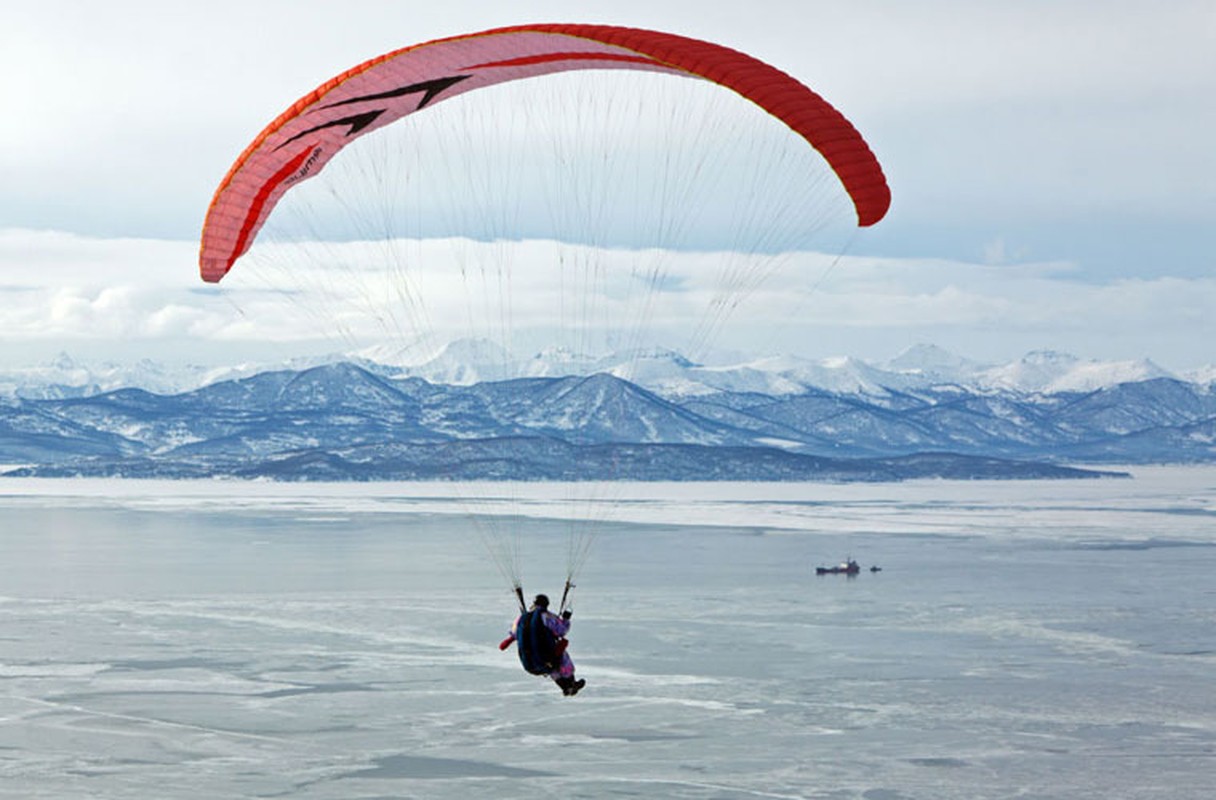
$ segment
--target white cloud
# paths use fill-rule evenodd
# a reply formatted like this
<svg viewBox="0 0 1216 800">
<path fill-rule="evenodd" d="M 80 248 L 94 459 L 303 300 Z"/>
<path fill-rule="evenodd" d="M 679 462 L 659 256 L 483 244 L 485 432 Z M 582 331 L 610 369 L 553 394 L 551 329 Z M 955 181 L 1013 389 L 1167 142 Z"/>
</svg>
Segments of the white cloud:
<svg viewBox="0 0 1216 800">
<path fill-rule="evenodd" d="M 151 240 L 103 240 L 48 232 L 0 231 L 0 273 L 9 278 L 0 289 L 0 329 L 9 343 L 37 343 L 71 352 L 82 341 L 130 362 L 170 341 L 183 345 L 182 358 L 211 349 L 233 355 L 232 343 L 277 343 L 281 351 L 335 349 L 373 342 L 405 343 L 421 337 L 508 336 L 525 345 L 536 341 L 589 346 L 628 342 L 628 336 L 594 334 L 596 328 L 645 325 L 662 344 L 681 348 L 705 316 L 714 288 L 708 279 L 723 253 L 664 253 L 665 291 L 649 292 L 637 278 L 638 258 L 650 266 L 656 254 L 562 246 L 566 264 L 597 279 L 581 286 L 555 279 L 552 242 L 427 241 L 404 244 L 412 265 L 405 278 L 290 259 L 286 269 L 259 255 L 242 264 L 217 288 L 204 286 L 196 276 L 194 243 Z M 1135 279 L 1096 284 L 1076 281 L 1071 264 L 987 264 L 797 254 L 777 261 L 771 278 L 730 312 L 710 343 L 718 347 L 836 355 L 841 342 L 865 343 L 871 353 L 844 351 L 852 355 L 890 355 L 913 341 L 934 341 L 972 358 L 1001 360 L 1041 346 L 1067 349 L 1087 357 L 1152 359 L 1177 369 L 1214 361 L 1206 343 L 1216 340 L 1216 279 Z M 366 265 L 367 245 L 351 244 L 326 247 L 327 258 L 342 252 L 351 262 Z"/>
</svg>

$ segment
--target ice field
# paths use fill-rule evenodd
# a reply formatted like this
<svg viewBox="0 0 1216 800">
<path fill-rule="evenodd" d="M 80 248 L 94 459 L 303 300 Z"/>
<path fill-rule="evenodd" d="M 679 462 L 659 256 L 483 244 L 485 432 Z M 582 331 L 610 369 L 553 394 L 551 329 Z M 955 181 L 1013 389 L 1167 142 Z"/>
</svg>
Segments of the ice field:
<svg viewBox="0 0 1216 800">
<path fill-rule="evenodd" d="M 628 485 L 611 488 L 612 500 L 568 502 L 562 487 L 0 480 L 0 798 L 335 798 L 820 798 L 874 800 L 1013 798 L 1209 798 L 1216 763 L 1216 468 L 1133 468 L 1133 480 L 1042 482 L 919 482 L 866 485 Z M 569 527 L 595 529 L 593 548 L 578 582 L 570 650 L 588 687 L 570 699 L 496 649 L 515 611 L 506 584 L 486 555 L 482 533 L 495 515 L 517 516 L 527 592 L 560 593 Z M 813 568 L 849 556 L 882 572 L 816 577 Z"/>
</svg>

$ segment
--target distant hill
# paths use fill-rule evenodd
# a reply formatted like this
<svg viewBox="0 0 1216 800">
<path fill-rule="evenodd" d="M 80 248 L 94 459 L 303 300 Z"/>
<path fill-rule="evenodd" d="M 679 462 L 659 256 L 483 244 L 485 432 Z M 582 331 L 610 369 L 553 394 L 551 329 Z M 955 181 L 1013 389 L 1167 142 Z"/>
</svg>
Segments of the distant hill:
<svg viewBox="0 0 1216 800">
<path fill-rule="evenodd" d="M 985 367 L 934 348 L 914 348 L 885 366 L 841 358 L 816 362 L 773 357 L 729 366 L 700 366 L 669 350 L 595 359 L 557 352 L 517 361 L 500 349 L 466 342 L 419 363 L 390 365 L 359 359 L 260 371 L 246 367 L 226 379 L 221 371 L 173 372 L 146 362 L 128 376 L 129 384 L 152 383 L 159 391 L 135 385 L 106 389 L 101 375 L 64 358 L 37 374 L 0 376 L 8 395 L 0 401 L 0 463 L 9 475 L 103 475 L 176 478 L 218 476 L 340 480 L 489 479 L 520 480 L 898 480 L 921 477 L 994 478 L 1088 477 L 1097 473 L 1077 465 L 1216 462 L 1216 388 L 1169 374 L 1146 361 L 1103 364 L 1054 353 L 1034 353 L 1013 364 Z M 174 380 L 198 386 L 173 390 Z"/>
</svg>

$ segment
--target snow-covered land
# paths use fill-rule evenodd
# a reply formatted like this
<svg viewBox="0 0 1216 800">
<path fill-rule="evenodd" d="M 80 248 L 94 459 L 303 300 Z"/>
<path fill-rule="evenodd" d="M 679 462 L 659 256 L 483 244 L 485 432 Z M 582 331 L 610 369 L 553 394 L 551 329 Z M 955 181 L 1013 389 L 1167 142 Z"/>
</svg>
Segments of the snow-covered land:
<svg viewBox="0 0 1216 800">
<path fill-rule="evenodd" d="M 847 358 L 817 360 L 771 357 L 726 364 L 697 364 L 673 351 L 653 350 L 593 358 L 558 350 L 520 358 L 485 342 L 458 342 L 434 354 L 395 359 L 384 353 L 320 359 L 265 369 L 250 364 L 223 369 L 169 368 L 146 361 L 128 368 L 83 366 L 65 356 L 48 365 L 0 376 L 0 463 L 17 467 L 18 474 L 165 477 L 242 476 L 284 479 L 735 480 L 887 480 L 914 477 L 1075 477 L 1062 464 L 1211 462 L 1216 459 L 1216 390 L 1203 369 L 1188 377 L 1173 375 L 1150 362 L 1101 362 L 1039 351 L 1007 365 L 979 364 L 933 347 L 915 347 L 884 365 Z"/>
</svg>

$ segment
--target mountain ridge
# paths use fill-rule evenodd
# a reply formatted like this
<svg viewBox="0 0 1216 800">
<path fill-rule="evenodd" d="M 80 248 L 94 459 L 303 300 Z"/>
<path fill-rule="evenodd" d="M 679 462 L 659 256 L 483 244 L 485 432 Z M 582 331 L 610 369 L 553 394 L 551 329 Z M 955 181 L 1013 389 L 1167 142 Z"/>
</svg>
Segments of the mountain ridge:
<svg viewBox="0 0 1216 800">
<path fill-rule="evenodd" d="M 799 393 L 724 390 L 665 395 L 607 372 L 559 377 L 520 377 L 462 385 L 433 383 L 390 366 L 335 362 L 252 374 L 170 395 L 129 387 L 82 397 L 13 397 L 0 404 L 0 459 L 10 475 L 112 475 L 150 477 L 256 477 L 283 480 L 407 480 L 430 479 L 582 480 L 894 480 L 925 477 L 1017 478 L 1095 476 L 1078 465 L 1216 461 L 1216 390 L 1163 376 L 1091 390 L 1025 394 L 947 384 L 846 393 L 811 387 Z"/>
<path fill-rule="evenodd" d="M 913 345 L 888 362 L 871 362 L 846 356 L 812 359 L 786 355 L 738 358 L 719 364 L 698 364 L 675 351 L 659 348 L 594 356 L 551 350 L 520 358 L 492 342 L 459 339 L 424 355 L 373 350 L 353 354 L 334 353 L 270 364 L 241 364 L 224 367 L 187 365 L 174 368 L 147 359 L 128 365 L 113 364 L 87 365 L 65 353 L 42 365 L 0 371 L 0 398 L 51 398 L 84 397 L 123 388 L 139 388 L 159 394 L 178 394 L 213 384 L 275 371 L 302 371 L 327 364 L 349 363 L 388 378 L 417 377 L 436 384 L 467 386 L 516 378 L 611 374 L 666 397 L 753 391 L 771 395 L 803 393 L 814 388 L 841 394 L 878 395 L 958 386 L 969 391 L 1038 394 L 1093 390 L 1160 377 L 1208 387 L 1216 384 L 1216 364 L 1173 374 L 1149 360 L 1098 361 L 1049 350 L 1033 351 L 1003 365 L 973 361 L 930 344 Z"/>
<path fill-rule="evenodd" d="M 243 364 L 223 380 L 208 371 L 205 382 L 176 392 L 127 385 L 107 390 L 66 356 L 53 365 L 81 379 L 75 388 L 44 380 L 0 398 L 0 460 L 9 475 L 133 475 L 153 477 L 259 477 L 283 480 L 458 479 L 561 480 L 898 480 L 920 477 L 1076 477 L 1095 474 L 1077 467 L 1112 464 L 1216 462 L 1216 385 L 1186 381 L 1146 362 L 1094 362 L 1044 350 L 993 368 L 927 345 L 911 348 L 884 366 L 847 358 L 811 361 L 783 355 L 706 367 L 667 349 L 593 358 L 560 351 L 514 362 L 504 349 L 471 341 L 407 365 L 325 358 L 259 371 Z M 141 363 L 163 389 L 170 371 Z M 459 363 L 460 359 L 492 358 L 495 364 Z M 495 380 L 449 380 L 495 374 Z"/>
</svg>

